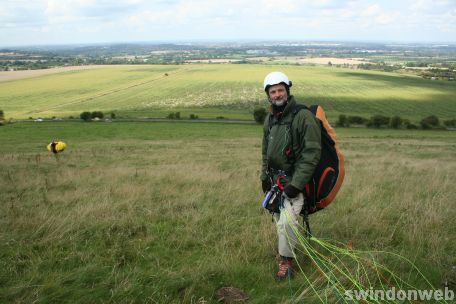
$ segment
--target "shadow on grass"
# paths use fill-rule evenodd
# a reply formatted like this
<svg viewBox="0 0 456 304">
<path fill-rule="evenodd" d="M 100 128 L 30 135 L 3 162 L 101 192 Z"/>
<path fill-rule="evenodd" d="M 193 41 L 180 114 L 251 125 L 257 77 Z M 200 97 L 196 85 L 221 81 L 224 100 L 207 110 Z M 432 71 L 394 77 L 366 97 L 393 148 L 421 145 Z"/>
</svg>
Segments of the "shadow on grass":
<svg viewBox="0 0 456 304">
<path fill-rule="evenodd" d="M 408 75 L 394 74 L 386 74 L 388 73 L 377 74 L 369 72 L 352 72 L 349 71 L 345 72 L 339 72 L 338 75 L 342 77 L 349 77 L 354 78 L 358 80 L 365 80 L 377 82 L 383 82 L 387 84 L 392 87 L 398 87 L 405 88 L 406 86 L 411 87 L 416 87 L 432 89 L 439 89 L 443 88 L 456 90 L 456 82 L 442 81 L 435 81 L 421 78 L 417 77 L 412 77 Z"/>
<path fill-rule="evenodd" d="M 389 98 L 382 98 L 368 97 L 364 98 L 333 95 L 334 96 L 297 96 L 298 101 L 307 105 L 319 104 L 325 109 L 327 115 L 331 115 L 331 112 L 344 113 L 348 115 L 361 115 L 370 116 L 379 114 L 389 116 L 397 115 L 414 119 L 423 118 L 430 115 L 435 115 L 442 119 L 450 119 L 456 117 L 456 100 L 447 100 L 448 95 L 438 94 L 429 94 L 426 99 L 418 101 L 413 99 L 403 98 L 392 96 Z"/>
</svg>

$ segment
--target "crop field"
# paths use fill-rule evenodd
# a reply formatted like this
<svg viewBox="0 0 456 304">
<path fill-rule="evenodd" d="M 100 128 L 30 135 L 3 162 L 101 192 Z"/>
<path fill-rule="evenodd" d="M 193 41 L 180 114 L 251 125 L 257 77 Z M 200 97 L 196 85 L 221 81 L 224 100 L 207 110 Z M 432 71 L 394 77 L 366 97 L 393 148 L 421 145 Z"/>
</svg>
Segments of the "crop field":
<svg viewBox="0 0 456 304">
<path fill-rule="evenodd" d="M 220 287 L 231 286 L 244 290 L 250 298 L 248 303 L 288 303 L 308 285 L 300 272 L 292 282 L 279 284 L 274 281 L 276 246 L 275 226 L 269 215 L 260 210 L 262 197 L 259 180 L 261 126 L 205 123 L 116 123 L 45 122 L 8 124 L 0 129 L 0 303 L 218 303 L 215 294 Z M 382 250 L 397 253 L 411 260 L 437 289 L 446 285 L 456 290 L 456 225 L 456 189 L 456 133 L 445 131 L 423 131 L 352 129 L 337 129 L 346 161 L 346 179 L 336 200 L 323 211 L 311 216 L 312 230 L 317 237 L 336 240 L 360 250 Z M 111 73 L 95 70 L 31 79 L 21 83 L 38 90 L 42 84 L 58 80 L 67 85 L 67 92 L 54 85 L 53 94 L 37 97 L 35 110 L 56 106 L 44 96 L 71 95 L 71 81 L 87 82 L 85 96 L 90 96 L 90 81 L 99 80 L 100 91 L 125 86 L 125 75 L 130 75 L 131 84 L 148 72 L 151 80 L 167 72 L 183 78 L 190 72 L 202 76 L 194 82 L 202 87 L 213 78 L 210 71 L 200 72 L 194 67 L 164 67 L 155 68 L 121 69 Z M 230 78 L 235 88 L 255 86 L 266 70 L 261 67 L 230 67 L 214 66 L 212 74 L 222 76 L 221 69 L 226 69 L 225 82 Z M 376 257 L 397 273 L 416 281 L 409 269 L 380 254 Z M 45 150 L 45 146 L 55 137 L 68 143 L 68 149 L 56 157 Z M 305 255 L 300 255 L 305 274 L 318 281 L 318 272 Z M 251 83 L 236 82 L 234 68 L 252 72 Z M 106 96 L 86 102 L 102 109 L 109 104 Z M 311 77 L 312 68 L 303 74 L 298 67 L 286 69 L 294 76 Z M 357 77 L 336 74 L 335 78 L 340 84 Z M 149 94 L 157 94 L 153 81 L 145 85 Z M 157 81 L 172 87 L 171 77 Z M 113 77 L 109 83 L 94 75 Z M 315 74 L 321 73 L 328 77 L 325 69 L 315 69 Z M 3 86 L 17 86 L 20 82 L 2 83 Z M 298 91 L 304 92 L 304 85 L 297 84 Z M 319 303 L 310 298 L 303 303 Z M 429 92 L 438 89 L 422 87 Z M 132 92 L 145 92 L 131 87 Z M 371 81 L 361 77 L 360 83 Z M 13 89 L 10 94 L 21 94 Z"/>
<path fill-rule="evenodd" d="M 333 119 L 339 114 L 370 116 L 380 114 L 389 116 L 396 115 L 415 121 L 432 114 L 442 119 L 452 119 L 456 117 L 456 84 L 452 82 L 426 80 L 418 77 L 391 73 L 327 67 L 297 66 L 226 64 L 208 65 L 190 64 L 192 65 L 134 66 L 123 66 L 75 71 L 71 71 L 26 79 L 0 82 L 0 107 L 9 118 L 65 117 L 72 116 L 77 117 L 83 111 L 94 111 L 115 112 L 118 116 L 129 117 L 164 117 L 171 111 L 181 111 L 183 116 L 194 114 L 204 118 L 213 118 L 219 116 L 235 119 L 251 119 L 254 106 L 267 106 L 262 86 L 263 77 L 270 71 L 281 70 L 288 74 L 293 81 L 292 93 L 301 101 L 308 104 L 322 104 Z"/>
<path fill-rule="evenodd" d="M 60 67 L 45 69 L 30 70 L 8 71 L 0 71 L 0 81 L 9 81 L 40 76 L 59 73 L 64 72 L 89 69 L 101 67 L 107 68 L 104 66 L 88 65 L 86 66 L 78 66 Z"/>
</svg>

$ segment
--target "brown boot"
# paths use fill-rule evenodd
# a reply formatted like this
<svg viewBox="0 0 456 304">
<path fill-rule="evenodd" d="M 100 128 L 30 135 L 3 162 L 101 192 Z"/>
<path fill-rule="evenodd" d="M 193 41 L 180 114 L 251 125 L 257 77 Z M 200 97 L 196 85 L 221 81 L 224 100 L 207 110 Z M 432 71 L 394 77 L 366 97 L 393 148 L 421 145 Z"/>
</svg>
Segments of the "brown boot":
<svg viewBox="0 0 456 304">
<path fill-rule="evenodd" d="M 281 257 L 279 264 L 279 269 L 276 275 L 275 276 L 276 281 L 281 281 L 285 279 L 290 279 L 293 277 L 294 273 L 292 266 L 293 262 L 293 258 L 287 258 Z"/>
</svg>

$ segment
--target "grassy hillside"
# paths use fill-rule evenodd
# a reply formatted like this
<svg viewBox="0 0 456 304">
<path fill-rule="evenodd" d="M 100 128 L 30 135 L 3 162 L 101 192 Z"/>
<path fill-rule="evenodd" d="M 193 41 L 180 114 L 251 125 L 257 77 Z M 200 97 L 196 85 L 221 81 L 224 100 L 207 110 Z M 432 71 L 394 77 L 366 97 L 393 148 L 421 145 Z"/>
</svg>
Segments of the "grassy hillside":
<svg viewBox="0 0 456 304">
<path fill-rule="evenodd" d="M 389 73 L 325 67 L 297 66 L 234 65 L 167 65 L 165 66 L 109 66 L 105 68 L 67 72 L 33 78 L 0 83 L 0 109 L 4 110 L 7 116 L 16 118 L 77 116 L 84 110 L 116 111 L 120 115 L 138 117 L 163 117 L 171 111 L 181 111 L 184 117 L 192 113 L 204 117 L 224 116 L 230 118 L 252 119 L 251 111 L 255 105 L 266 105 L 262 84 L 264 76 L 270 71 L 281 70 L 288 74 L 294 83 L 293 92 L 300 100 L 310 104 L 318 103 L 325 107 L 330 116 L 334 117 L 341 113 L 352 115 L 363 115 L 367 117 L 374 114 L 399 115 L 416 121 L 433 113 L 442 119 L 456 118 L 456 86 L 454 82 L 433 81 L 411 76 Z"/>
<path fill-rule="evenodd" d="M 259 178 L 261 126 L 249 125 L 144 123 L 24 123 L 0 127 L 0 259 L 0 302 L 81 303 L 111 302 L 180 303 L 217 303 L 213 293 L 222 286 L 235 286 L 247 292 L 251 303 L 286 303 L 294 294 L 308 285 L 300 274 L 290 285 L 275 283 L 272 277 L 275 267 L 275 228 L 270 216 L 260 211 L 261 196 Z M 446 280 L 454 290 L 456 279 L 454 253 L 456 246 L 455 216 L 456 136 L 454 132 L 398 131 L 355 129 L 338 129 L 347 167 L 346 180 L 336 201 L 325 210 L 311 217 L 312 229 L 317 236 L 347 243 L 352 240 L 355 249 L 392 251 L 411 259 L 438 289 Z M 44 149 L 53 137 L 67 141 L 68 149 L 57 159 Z M 398 273 L 414 280 L 408 269 L 379 254 L 378 258 Z M 305 274 L 318 280 L 318 272 L 302 254 Z"/>
</svg>

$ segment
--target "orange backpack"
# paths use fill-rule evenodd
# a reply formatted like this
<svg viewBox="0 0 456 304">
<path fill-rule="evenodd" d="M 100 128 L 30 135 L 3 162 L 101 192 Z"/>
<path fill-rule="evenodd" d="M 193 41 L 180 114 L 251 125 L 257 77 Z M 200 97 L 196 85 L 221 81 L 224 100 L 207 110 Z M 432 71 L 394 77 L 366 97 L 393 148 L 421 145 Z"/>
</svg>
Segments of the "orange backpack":
<svg viewBox="0 0 456 304">
<path fill-rule="evenodd" d="M 318 105 L 314 105 L 307 107 L 299 103 L 292 111 L 292 119 L 290 123 L 290 128 L 296 114 L 303 109 L 307 110 L 314 114 L 320 123 L 321 129 L 321 155 L 320 160 L 309 183 L 305 187 L 304 192 L 307 203 L 307 208 L 303 208 L 301 214 L 305 215 L 310 214 L 323 209 L 333 201 L 341 186 L 345 175 L 344 159 L 339 149 L 336 133 L 329 123 L 322 107 Z"/>
<path fill-rule="evenodd" d="M 321 138 L 322 150 L 320 160 L 312 177 L 312 180 L 306 186 L 305 191 L 310 203 L 309 213 L 313 213 L 326 207 L 333 201 L 341 186 L 345 175 L 344 158 L 339 148 L 336 133 L 329 123 L 322 107 L 318 105 L 312 105 L 309 109 L 316 117 L 319 121 L 321 125 Z"/>
</svg>

